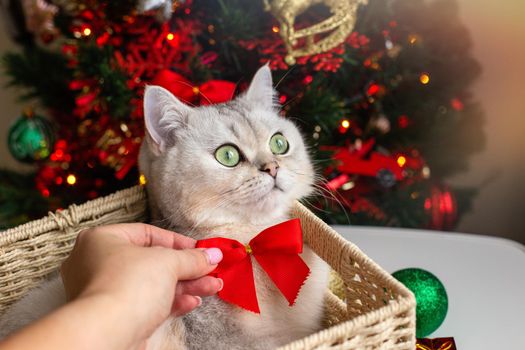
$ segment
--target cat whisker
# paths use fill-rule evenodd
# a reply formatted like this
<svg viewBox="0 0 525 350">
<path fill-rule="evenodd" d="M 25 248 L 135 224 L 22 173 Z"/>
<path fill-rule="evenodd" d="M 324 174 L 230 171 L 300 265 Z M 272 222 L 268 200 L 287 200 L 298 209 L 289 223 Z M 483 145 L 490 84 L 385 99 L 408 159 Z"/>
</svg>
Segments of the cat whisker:
<svg viewBox="0 0 525 350">
<path fill-rule="evenodd" d="M 325 205 L 328 204 L 328 201 L 335 201 L 341 209 L 345 215 L 347 222 L 350 223 L 350 219 L 347 211 L 343 204 L 339 198 L 337 198 L 337 192 L 330 191 L 327 187 L 328 182 L 323 176 L 315 174 L 314 176 L 314 183 L 309 184 L 314 190 L 314 194 L 324 199 L 325 201 Z M 308 175 L 298 171 L 297 169 L 293 169 L 289 168 L 290 171 L 294 173 L 303 177 L 305 177 Z M 326 210 L 322 210 L 325 214 L 330 212 Z M 316 207 L 316 209 L 321 210 L 321 209 Z M 300 181 L 302 179 L 297 179 Z"/>
<path fill-rule="evenodd" d="M 214 195 L 207 198 L 198 202 L 194 205 L 188 207 L 182 212 L 175 212 L 165 218 L 161 220 L 156 220 L 152 222 L 154 225 L 161 226 L 165 223 L 169 225 L 172 225 L 176 223 L 172 222 L 172 221 L 178 214 L 182 214 L 182 216 L 186 216 L 187 213 L 190 213 L 195 211 L 206 205 L 210 202 L 218 199 L 222 197 L 227 191 L 225 191 L 225 192 Z"/>
<path fill-rule="evenodd" d="M 281 82 L 283 82 L 287 76 L 291 73 L 294 68 L 295 70 L 295 66 L 292 66 L 275 85 L 274 88 L 277 89 Z"/>
</svg>

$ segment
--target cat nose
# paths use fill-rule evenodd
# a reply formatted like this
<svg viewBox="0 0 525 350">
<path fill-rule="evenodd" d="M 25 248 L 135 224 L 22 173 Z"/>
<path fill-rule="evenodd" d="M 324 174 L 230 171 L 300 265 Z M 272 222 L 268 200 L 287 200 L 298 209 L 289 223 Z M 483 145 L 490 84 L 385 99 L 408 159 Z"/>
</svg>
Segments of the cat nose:
<svg viewBox="0 0 525 350">
<path fill-rule="evenodd" d="M 277 162 L 274 161 L 264 164 L 260 170 L 266 172 L 275 178 L 276 177 L 279 166 Z"/>
</svg>

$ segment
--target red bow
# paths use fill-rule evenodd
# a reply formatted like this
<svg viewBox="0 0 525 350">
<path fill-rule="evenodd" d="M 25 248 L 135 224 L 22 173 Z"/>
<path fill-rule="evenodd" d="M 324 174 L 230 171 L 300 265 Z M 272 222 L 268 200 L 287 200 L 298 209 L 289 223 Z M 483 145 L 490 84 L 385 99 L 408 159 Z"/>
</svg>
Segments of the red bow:
<svg viewBox="0 0 525 350">
<path fill-rule="evenodd" d="M 194 103 L 198 100 L 201 105 L 205 105 L 225 102 L 231 100 L 235 92 L 236 84 L 228 81 L 220 80 L 211 80 L 199 86 L 196 86 L 191 83 L 181 75 L 168 69 L 164 69 L 159 72 L 151 82 L 151 83 L 165 88 L 181 100 L 187 103 Z"/>
<path fill-rule="evenodd" d="M 212 238 L 198 241 L 196 247 L 201 248 L 217 247 L 221 249 L 224 257 L 217 267 L 210 275 L 223 279 L 224 287 L 218 294 L 220 298 L 227 302 L 237 305 L 245 309 L 256 313 L 260 313 L 254 281 L 252 265 L 250 254 L 252 255 L 288 301 L 290 306 L 293 305 L 301 287 L 308 276 L 310 271 L 308 267 L 298 254 L 302 252 L 302 233 L 299 219 L 293 219 L 265 229 L 254 238 L 246 246 L 236 240 L 225 238 Z"/>
</svg>

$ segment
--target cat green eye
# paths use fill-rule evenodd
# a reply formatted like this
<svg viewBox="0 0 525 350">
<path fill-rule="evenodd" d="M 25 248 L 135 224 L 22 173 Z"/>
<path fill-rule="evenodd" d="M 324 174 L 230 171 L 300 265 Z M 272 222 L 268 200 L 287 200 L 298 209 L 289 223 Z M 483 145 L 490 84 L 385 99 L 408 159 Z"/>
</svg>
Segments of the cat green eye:
<svg viewBox="0 0 525 350">
<path fill-rule="evenodd" d="M 231 145 L 224 145 L 220 147 L 215 151 L 215 157 L 218 162 L 228 167 L 233 167 L 237 165 L 240 161 L 240 154 L 238 150 L 235 146 Z"/>
<path fill-rule="evenodd" d="M 283 154 L 287 152 L 289 148 L 289 145 L 287 140 L 282 134 L 278 133 L 276 133 L 271 137 L 269 145 L 272 152 L 273 153 L 279 155 Z"/>
</svg>

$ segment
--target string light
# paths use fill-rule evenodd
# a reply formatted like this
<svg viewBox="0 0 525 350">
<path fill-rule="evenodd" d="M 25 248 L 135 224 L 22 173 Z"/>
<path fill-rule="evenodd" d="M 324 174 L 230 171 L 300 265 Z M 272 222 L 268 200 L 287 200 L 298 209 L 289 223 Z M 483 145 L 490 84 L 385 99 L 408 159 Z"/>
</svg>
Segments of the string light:
<svg viewBox="0 0 525 350">
<path fill-rule="evenodd" d="M 277 26 L 273 26 L 272 29 L 272 30 L 274 33 L 278 33 L 280 30 L 281 29 Z"/>
<path fill-rule="evenodd" d="M 409 44 L 414 45 L 417 41 L 417 35 L 412 34 L 408 36 L 408 40 Z"/>
<path fill-rule="evenodd" d="M 451 105 L 454 110 L 459 111 L 460 111 L 464 109 L 464 105 L 462 101 L 458 98 L 453 98 L 451 101 Z"/>
<path fill-rule="evenodd" d="M 368 96 L 372 96 L 376 94 L 380 91 L 380 86 L 377 84 L 374 83 L 370 85 L 367 90 L 367 94 Z"/>
<path fill-rule="evenodd" d="M 83 29 L 83 33 L 85 36 L 89 36 L 91 33 L 92 32 L 90 28 L 87 27 Z"/>
<path fill-rule="evenodd" d="M 348 119 L 344 119 L 340 122 L 339 127 L 339 131 L 341 134 L 345 134 L 347 132 L 351 125 L 351 123 Z"/>
<path fill-rule="evenodd" d="M 426 166 L 422 168 L 421 172 L 423 177 L 427 179 L 429 178 L 431 174 L 430 169 L 428 166 Z"/>
<path fill-rule="evenodd" d="M 139 184 L 143 186 L 146 185 L 147 181 L 145 176 L 144 174 L 140 174 L 139 179 Z"/>
<path fill-rule="evenodd" d="M 403 167 L 406 163 L 407 160 L 406 157 L 402 156 L 400 156 L 397 158 L 397 162 L 400 167 Z"/>
<path fill-rule="evenodd" d="M 174 35 L 173 33 L 169 33 L 166 35 L 166 39 L 169 41 L 173 40 L 174 39 Z"/>
<path fill-rule="evenodd" d="M 410 119 L 406 115 L 402 115 L 398 117 L 398 126 L 403 129 L 404 128 L 408 127 L 410 123 Z"/>
<path fill-rule="evenodd" d="M 75 175 L 71 174 L 69 174 L 66 179 L 66 181 L 69 185 L 73 185 L 75 184 L 77 180 Z"/>
<path fill-rule="evenodd" d="M 430 77 L 428 73 L 422 73 L 419 78 L 421 83 L 424 85 L 428 84 L 430 81 Z"/>
<path fill-rule="evenodd" d="M 349 190 L 355 187 L 355 183 L 351 181 L 350 181 L 348 182 L 347 182 L 341 186 L 341 189 L 345 191 Z"/>
</svg>

